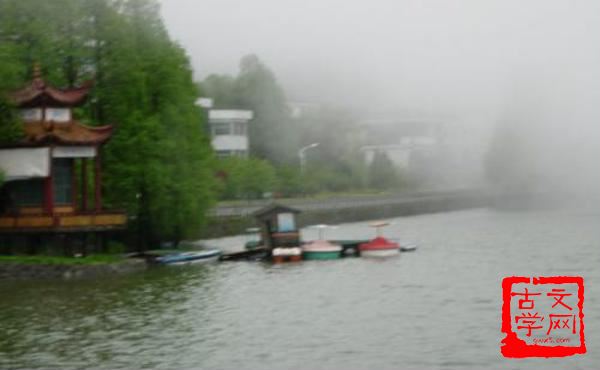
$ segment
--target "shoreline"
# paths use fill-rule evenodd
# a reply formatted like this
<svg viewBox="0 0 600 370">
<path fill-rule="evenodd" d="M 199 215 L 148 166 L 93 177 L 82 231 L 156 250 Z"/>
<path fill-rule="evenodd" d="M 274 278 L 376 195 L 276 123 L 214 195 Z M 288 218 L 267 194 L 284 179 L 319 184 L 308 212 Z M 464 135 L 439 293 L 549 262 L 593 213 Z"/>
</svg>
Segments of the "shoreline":
<svg viewBox="0 0 600 370">
<path fill-rule="evenodd" d="M 480 189 L 441 191 L 365 197 L 357 198 L 324 200 L 307 200 L 303 202 L 290 202 L 274 200 L 275 202 L 302 210 L 297 219 L 300 227 L 321 223 L 330 224 L 346 222 L 353 222 L 450 211 L 465 209 L 485 207 L 492 205 L 493 199 L 490 193 Z M 209 239 L 244 234 L 246 229 L 257 225 L 251 213 L 269 204 L 269 200 L 250 205 L 233 208 L 227 207 L 227 212 L 215 213 L 209 220 L 202 234 L 202 239 Z"/>
<path fill-rule="evenodd" d="M 134 272 L 146 270 L 147 266 L 146 261 L 139 259 L 125 259 L 121 261 L 108 263 L 78 264 L 52 263 L 48 264 L 40 263 L 8 262 L 0 262 L 0 280 L 42 279 L 67 279 L 78 278 L 76 279 L 94 278 L 103 276 L 127 274 Z"/>
</svg>

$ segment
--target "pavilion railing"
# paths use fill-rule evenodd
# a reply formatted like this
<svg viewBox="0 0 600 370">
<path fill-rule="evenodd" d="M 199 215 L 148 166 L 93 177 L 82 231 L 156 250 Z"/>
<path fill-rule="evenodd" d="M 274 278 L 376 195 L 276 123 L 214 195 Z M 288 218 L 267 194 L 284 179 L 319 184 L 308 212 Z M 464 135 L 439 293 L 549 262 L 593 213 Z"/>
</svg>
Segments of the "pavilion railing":
<svg viewBox="0 0 600 370">
<path fill-rule="evenodd" d="M 84 229 L 110 229 L 125 228 L 127 221 L 127 214 L 123 211 L 118 211 L 109 210 L 105 211 L 91 211 L 62 213 L 16 214 L 8 214 L 0 215 L 0 231 L 18 231 L 29 230 L 33 231 L 40 230 L 62 230 L 66 231 Z"/>
</svg>

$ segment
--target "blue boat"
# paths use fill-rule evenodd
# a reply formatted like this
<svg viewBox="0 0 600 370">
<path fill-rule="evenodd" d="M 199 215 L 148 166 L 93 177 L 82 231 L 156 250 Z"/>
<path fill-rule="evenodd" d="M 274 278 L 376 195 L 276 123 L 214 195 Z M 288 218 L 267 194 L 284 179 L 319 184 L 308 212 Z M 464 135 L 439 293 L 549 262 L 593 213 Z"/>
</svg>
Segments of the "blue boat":
<svg viewBox="0 0 600 370">
<path fill-rule="evenodd" d="M 162 256 L 156 258 L 156 262 L 161 264 L 170 265 L 184 265 L 202 263 L 218 261 L 221 251 L 217 249 L 208 250 L 187 252 L 175 253 Z"/>
</svg>

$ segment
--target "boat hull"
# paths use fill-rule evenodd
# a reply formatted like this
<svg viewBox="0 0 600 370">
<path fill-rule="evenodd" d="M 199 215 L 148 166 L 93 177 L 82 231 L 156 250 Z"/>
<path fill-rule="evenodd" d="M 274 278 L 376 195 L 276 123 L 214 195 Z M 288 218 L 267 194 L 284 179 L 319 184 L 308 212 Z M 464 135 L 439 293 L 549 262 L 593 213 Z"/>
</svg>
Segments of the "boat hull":
<svg viewBox="0 0 600 370">
<path fill-rule="evenodd" d="M 399 248 L 401 247 L 396 243 L 390 241 L 382 237 L 377 237 L 371 241 L 360 245 L 359 246 L 360 253 L 361 257 L 373 257 L 378 258 L 395 256 L 399 255 L 400 251 Z"/>
<path fill-rule="evenodd" d="M 341 256 L 341 251 L 339 250 L 334 250 L 330 251 L 305 251 L 303 252 L 303 256 L 304 260 L 326 260 L 339 259 Z"/>
<path fill-rule="evenodd" d="M 388 257 L 397 256 L 401 253 L 400 252 L 398 248 L 394 248 L 390 249 L 381 249 L 365 250 L 361 250 L 360 255 L 362 256 L 360 257 L 375 258 L 383 258 Z"/>
<path fill-rule="evenodd" d="M 174 266 L 195 264 L 206 263 L 218 261 L 221 251 L 217 250 L 208 250 L 210 251 L 194 252 L 187 252 L 163 256 L 158 258 L 157 262 L 164 265 Z"/>
<path fill-rule="evenodd" d="M 166 263 L 164 264 L 171 265 L 184 265 L 199 264 L 215 262 L 219 260 L 219 256 L 217 255 L 218 256 L 210 257 L 193 259 L 176 262 Z"/>
<path fill-rule="evenodd" d="M 412 252 L 416 251 L 417 247 L 417 245 L 415 244 L 408 244 L 410 245 L 401 246 L 400 249 L 401 252 Z"/>
<path fill-rule="evenodd" d="M 279 255 L 281 256 L 272 256 L 272 262 L 276 264 L 292 262 L 299 262 L 303 259 L 301 255 L 291 255 L 283 256 Z"/>
<path fill-rule="evenodd" d="M 302 252 L 304 260 L 325 260 L 336 259 L 341 258 L 342 246 L 335 244 L 333 244 L 325 240 L 320 239 L 306 244 L 302 248 Z"/>
<path fill-rule="evenodd" d="M 297 247 L 289 247 L 285 248 L 279 247 L 272 250 L 272 261 L 275 263 L 294 262 L 298 262 L 302 260 L 302 252 L 301 248 Z"/>
</svg>

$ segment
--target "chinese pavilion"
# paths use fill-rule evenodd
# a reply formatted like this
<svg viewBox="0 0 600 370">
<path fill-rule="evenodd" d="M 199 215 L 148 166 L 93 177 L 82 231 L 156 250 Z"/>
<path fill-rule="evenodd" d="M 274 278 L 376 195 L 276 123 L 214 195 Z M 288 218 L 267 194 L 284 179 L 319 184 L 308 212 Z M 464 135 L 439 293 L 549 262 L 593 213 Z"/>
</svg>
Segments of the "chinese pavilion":
<svg viewBox="0 0 600 370">
<path fill-rule="evenodd" d="M 111 137 L 113 128 L 109 125 L 98 127 L 87 126 L 74 119 L 72 110 L 84 103 L 91 86 L 90 82 L 75 88 L 61 89 L 48 85 L 42 78 L 39 67 L 35 67 L 32 82 L 8 96 L 20 111 L 24 127 L 24 137 L 20 141 L 0 147 L 0 169 L 4 174 L 4 183 L 0 191 L 0 234 L 51 234 L 73 232 L 98 232 L 123 228 L 127 222 L 125 212 L 107 211 L 102 208 L 101 165 L 101 148 Z"/>
</svg>

